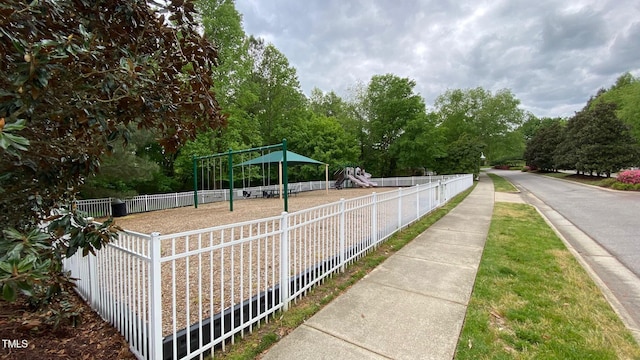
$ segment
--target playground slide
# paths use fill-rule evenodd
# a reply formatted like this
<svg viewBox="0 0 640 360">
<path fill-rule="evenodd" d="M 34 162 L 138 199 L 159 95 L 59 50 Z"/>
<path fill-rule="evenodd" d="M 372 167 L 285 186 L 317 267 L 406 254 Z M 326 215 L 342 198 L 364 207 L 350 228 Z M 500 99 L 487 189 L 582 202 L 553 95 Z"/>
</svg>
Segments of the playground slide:
<svg viewBox="0 0 640 360">
<path fill-rule="evenodd" d="M 369 186 L 376 187 L 377 185 L 377 183 L 371 182 L 366 176 L 362 175 L 356 175 L 357 178 L 362 182 L 368 185 Z"/>
<path fill-rule="evenodd" d="M 370 185 L 364 182 L 350 174 L 347 174 L 347 178 L 353 182 L 357 185 L 363 187 L 370 187 Z"/>
</svg>

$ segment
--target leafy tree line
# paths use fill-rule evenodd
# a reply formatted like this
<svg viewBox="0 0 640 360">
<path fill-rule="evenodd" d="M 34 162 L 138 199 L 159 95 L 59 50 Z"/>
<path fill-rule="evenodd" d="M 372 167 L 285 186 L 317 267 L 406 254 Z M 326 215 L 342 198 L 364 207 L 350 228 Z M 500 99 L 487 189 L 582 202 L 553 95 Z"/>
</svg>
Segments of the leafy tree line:
<svg viewBox="0 0 640 360">
<path fill-rule="evenodd" d="M 567 120 L 561 119 L 546 119 L 539 124 L 532 137 L 528 140 L 525 153 L 525 159 L 529 165 L 548 171 L 555 171 L 559 169 L 575 170 L 579 173 L 609 177 L 611 173 L 627 168 L 640 165 L 640 138 L 636 135 L 640 133 L 640 109 L 638 105 L 640 98 L 640 81 L 629 74 L 623 74 L 609 90 L 601 89 L 596 96 L 590 99 L 583 109 Z"/>
<path fill-rule="evenodd" d="M 492 93 L 482 88 L 448 91 L 440 96 L 432 109 L 428 109 L 422 97 L 415 92 L 416 81 L 391 74 L 374 75 L 367 84 L 356 84 L 346 99 L 331 91 L 326 92 L 316 88 L 307 97 L 301 90 L 296 70 L 274 45 L 245 33 L 240 15 L 233 0 L 202 0 L 197 3 L 199 17 L 205 36 L 213 42 L 218 50 L 217 66 L 212 71 L 216 96 L 224 113 L 228 115 L 227 126 L 199 132 L 195 139 L 181 146 L 176 153 L 168 153 L 151 138 L 144 136 L 132 137 L 128 150 L 108 156 L 128 156 L 117 161 L 104 157 L 103 162 L 119 164 L 119 169 L 111 168 L 88 180 L 82 191 L 83 197 L 120 196 L 132 195 L 138 192 L 160 192 L 190 190 L 192 186 L 192 157 L 276 143 L 286 137 L 291 150 L 329 164 L 334 171 L 348 164 L 357 164 L 376 176 L 420 174 L 427 170 L 443 173 L 476 172 L 481 151 L 489 158 L 512 157 L 520 158 L 525 146 L 518 128 L 529 115 L 519 109 L 519 102 L 508 89 Z M 294 180 L 323 179 L 324 170 L 320 167 L 304 166 L 290 173 Z"/>
</svg>

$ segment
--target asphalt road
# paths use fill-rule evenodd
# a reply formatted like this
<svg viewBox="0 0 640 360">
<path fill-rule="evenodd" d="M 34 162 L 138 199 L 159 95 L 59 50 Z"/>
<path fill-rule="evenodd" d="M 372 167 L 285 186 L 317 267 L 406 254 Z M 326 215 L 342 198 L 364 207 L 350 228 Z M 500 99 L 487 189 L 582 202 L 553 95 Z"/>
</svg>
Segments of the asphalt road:
<svg viewBox="0 0 640 360">
<path fill-rule="evenodd" d="M 612 191 L 578 184 L 529 173 L 509 171 L 492 171 L 509 180 L 523 191 L 530 192 L 559 213 L 607 250 L 636 275 L 640 277 L 640 193 L 634 192 Z"/>
</svg>

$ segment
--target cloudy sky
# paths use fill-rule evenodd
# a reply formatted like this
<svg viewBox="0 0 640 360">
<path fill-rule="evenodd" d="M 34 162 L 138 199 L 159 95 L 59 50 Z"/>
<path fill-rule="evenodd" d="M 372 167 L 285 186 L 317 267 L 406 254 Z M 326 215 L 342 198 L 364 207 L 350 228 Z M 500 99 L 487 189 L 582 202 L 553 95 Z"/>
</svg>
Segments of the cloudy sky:
<svg viewBox="0 0 640 360">
<path fill-rule="evenodd" d="M 242 14 L 245 31 L 274 44 L 289 60 L 296 69 L 303 91 L 308 95 L 315 86 L 326 92 L 332 90 L 344 97 L 357 82 L 368 83 L 373 75 L 390 73 L 415 80 L 417 84 L 415 91 L 423 96 L 429 108 L 437 97 L 448 89 L 481 87 L 492 91 L 509 88 L 521 102 L 521 107 L 539 116 L 570 116 L 583 107 L 588 99 L 601 87 L 610 87 L 624 71 L 640 76 L 640 1 L 610 0 L 489 0 L 236 0 L 236 8 Z"/>
</svg>

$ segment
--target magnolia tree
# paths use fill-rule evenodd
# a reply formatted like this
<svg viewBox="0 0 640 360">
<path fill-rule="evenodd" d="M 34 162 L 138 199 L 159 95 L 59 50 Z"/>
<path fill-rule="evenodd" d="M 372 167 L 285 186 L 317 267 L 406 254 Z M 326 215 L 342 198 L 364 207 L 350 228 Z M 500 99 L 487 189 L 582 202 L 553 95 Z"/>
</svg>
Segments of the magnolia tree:
<svg viewBox="0 0 640 360">
<path fill-rule="evenodd" d="M 176 0 L 162 2 L 137 0 L 119 1 L 93 0 L 42 0 L 38 1 L 4 0 L 0 5 L 0 96 L 0 253 L 0 286 L 5 300 L 15 300 L 21 293 L 36 301 L 48 301 L 65 287 L 66 277 L 61 268 L 61 260 L 79 251 L 86 255 L 94 252 L 113 239 L 116 230 L 111 220 L 98 225 L 86 221 L 72 206 L 77 187 L 89 176 L 100 170 L 100 157 L 128 139 L 133 129 L 151 129 L 166 152 L 173 152 L 200 130 L 224 127 L 225 121 L 214 95 L 211 73 L 217 58 L 217 50 L 199 34 L 192 1 Z"/>
</svg>

